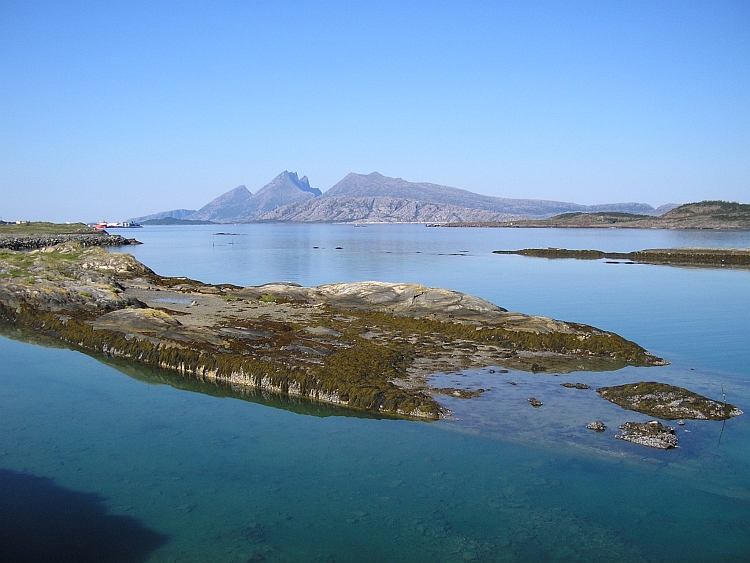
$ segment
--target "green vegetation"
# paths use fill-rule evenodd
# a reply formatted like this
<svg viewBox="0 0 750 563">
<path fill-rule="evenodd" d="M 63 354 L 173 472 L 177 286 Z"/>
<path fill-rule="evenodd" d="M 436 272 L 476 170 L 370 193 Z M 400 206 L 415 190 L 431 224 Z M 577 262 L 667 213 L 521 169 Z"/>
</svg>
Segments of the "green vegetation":
<svg viewBox="0 0 750 563">
<path fill-rule="evenodd" d="M 35 236 L 47 236 L 67 234 L 99 234 L 99 231 L 82 223 L 76 223 L 64 224 L 45 222 L 29 222 L 18 224 L 12 223 L 0 225 L 0 237 Z"/>
<path fill-rule="evenodd" d="M 743 204 L 736 202 L 730 202 L 718 200 L 708 200 L 704 201 L 690 203 L 677 207 L 664 215 L 681 215 L 687 213 L 704 213 L 708 212 L 715 215 L 720 216 L 724 214 L 746 214 L 750 215 L 750 204 Z"/>
<path fill-rule="evenodd" d="M 391 330 L 400 331 L 402 338 L 414 337 L 423 338 L 429 335 L 438 335 L 449 341 L 464 341 L 468 343 L 483 343 L 495 345 L 513 350 L 546 351 L 564 354 L 583 354 L 640 365 L 651 365 L 657 359 L 637 344 L 612 333 L 605 333 L 584 325 L 570 323 L 579 333 L 569 333 L 554 332 L 548 334 L 525 331 L 517 331 L 496 327 L 484 327 L 480 331 L 474 325 L 392 315 L 373 312 L 356 312 L 357 316 L 361 321 L 371 326 L 386 327 Z"/>
<path fill-rule="evenodd" d="M 69 276 L 80 262 L 84 249 L 78 245 L 68 245 L 64 246 L 50 247 L 43 252 L 22 252 L 0 249 L 0 261 L 4 267 L 0 271 L 0 278 L 21 280 L 22 279 L 32 280 L 37 276 L 42 276 L 46 279 L 59 279 Z"/>
</svg>

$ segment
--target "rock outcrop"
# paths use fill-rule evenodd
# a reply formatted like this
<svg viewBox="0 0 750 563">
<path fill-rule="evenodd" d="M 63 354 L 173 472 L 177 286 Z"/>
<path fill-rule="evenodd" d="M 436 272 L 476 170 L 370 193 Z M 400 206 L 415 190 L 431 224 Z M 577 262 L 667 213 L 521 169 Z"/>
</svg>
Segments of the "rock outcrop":
<svg viewBox="0 0 750 563">
<path fill-rule="evenodd" d="M 711 420 L 725 420 L 744 413 L 733 405 L 713 400 L 683 388 L 656 382 L 639 382 L 612 387 L 601 387 L 596 390 L 602 397 L 626 409 L 661 418 L 667 420 L 688 419 Z"/>
<path fill-rule="evenodd" d="M 0 252 L 0 319 L 85 350 L 176 371 L 190 377 L 267 390 L 376 412 L 435 419 L 446 412 L 434 398 L 447 390 L 429 386 L 429 374 L 496 365 L 534 372 L 552 369 L 561 372 L 615 369 L 627 365 L 660 365 L 666 362 L 615 334 L 584 325 L 510 312 L 482 299 L 454 291 L 409 284 L 374 282 L 332 284 L 309 288 L 286 283 L 241 288 L 233 285 L 210 285 L 186 278 L 167 278 L 158 275 L 129 255 L 69 244 L 24 253 L 9 251 Z M 451 387 L 449 395 L 467 398 L 481 393 L 457 393 Z"/>
<path fill-rule="evenodd" d="M 627 422 L 619 426 L 622 433 L 615 436 L 618 439 L 657 449 L 672 449 L 678 447 L 678 442 L 674 427 L 664 426 L 657 420 L 642 423 L 632 422 Z"/>
<path fill-rule="evenodd" d="M 0 249 L 21 250 L 25 250 L 38 249 L 68 243 L 76 243 L 82 246 L 122 246 L 140 244 L 137 240 L 126 238 L 120 235 L 113 235 L 105 233 L 95 233 L 91 234 L 65 234 L 45 236 L 0 236 Z"/>
</svg>

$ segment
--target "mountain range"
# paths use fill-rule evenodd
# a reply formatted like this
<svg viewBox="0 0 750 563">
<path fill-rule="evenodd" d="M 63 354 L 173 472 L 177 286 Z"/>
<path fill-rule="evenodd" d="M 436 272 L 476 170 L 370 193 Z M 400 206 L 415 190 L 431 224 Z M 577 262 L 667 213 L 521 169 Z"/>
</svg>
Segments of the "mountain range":
<svg viewBox="0 0 750 563">
<path fill-rule="evenodd" d="M 220 195 L 199 210 L 178 209 L 132 219 L 138 222 L 175 222 L 208 221 L 218 223 L 237 223 L 253 221 L 336 222 L 384 222 L 393 223 L 505 221 L 520 219 L 542 219 L 567 212 L 613 212 L 634 213 L 657 216 L 674 208 L 677 204 L 669 204 L 656 209 L 644 203 L 619 203 L 588 206 L 565 202 L 529 199 L 513 199 L 487 196 L 461 189 L 434 184 L 409 182 L 400 178 L 390 178 L 376 172 L 366 175 L 350 173 L 325 193 L 311 187 L 306 176 L 299 178 L 296 173 L 284 171 L 253 195 L 244 185 Z"/>
</svg>

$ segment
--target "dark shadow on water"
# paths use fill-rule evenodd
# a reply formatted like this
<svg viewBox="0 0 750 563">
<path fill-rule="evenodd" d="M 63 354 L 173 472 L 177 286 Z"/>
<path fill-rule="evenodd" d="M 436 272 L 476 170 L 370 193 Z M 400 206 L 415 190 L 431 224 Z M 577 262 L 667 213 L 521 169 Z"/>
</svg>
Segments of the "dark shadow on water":
<svg viewBox="0 0 750 563">
<path fill-rule="evenodd" d="M 133 517 L 108 514 L 104 498 L 97 494 L 74 491 L 57 486 L 52 479 L 0 469 L 0 562 L 24 562 L 87 563 L 91 562 L 134 563 L 145 561 L 151 553 L 167 541 L 167 537 L 147 528 Z"/>
</svg>

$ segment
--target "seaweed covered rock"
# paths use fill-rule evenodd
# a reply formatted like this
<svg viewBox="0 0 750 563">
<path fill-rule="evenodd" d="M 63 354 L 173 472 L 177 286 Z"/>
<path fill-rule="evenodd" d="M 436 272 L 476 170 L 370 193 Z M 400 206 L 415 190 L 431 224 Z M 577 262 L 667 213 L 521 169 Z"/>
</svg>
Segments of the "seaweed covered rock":
<svg viewBox="0 0 750 563">
<path fill-rule="evenodd" d="M 664 426 L 657 420 L 642 423 L 634 422 L 627 422 L 619 427 L 623 432 L 615 436 L 618 439 L 657 449 L 672 449 L 678 447 L 678 442 L 674 427 Z"/>
<path fill-rule="evenodd" d="M 545 370 L 559 372 L 612 370 L 629 365 L 649 366 L 667 363 L 620 336 L 590 326 L 510 312 L 482 299 L 455 291 L 401 283 L 365 282 L 334 284 L 308 288 L 286 282 L 246 288 L 226 284 L 214 285 L 182 277 L 162 277 L 130 256 L 71 243 L 29 252 L 0 250 L 0 321 L 26 328 L 77 348 L 177 372 L 190 377 L 318 400 L 363 410 L 432 419 L 446 414 L 434 396 L 442 394 L 470 398 L 483 392 L 431 386 L 429 375 L 497 365 L 525 371 Z"/>
<path fill-rule="evenodd" d="M 600 396 L 626 409 L 668 420 L 684 419 L 725 420 L 744 413 L 733 405 L 713 400 L 683 388 L 656 382 L 639 382 L 611 387 L 603 387 L 596 389 Z"/>
</svg>

